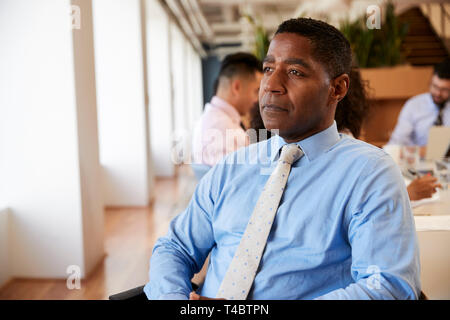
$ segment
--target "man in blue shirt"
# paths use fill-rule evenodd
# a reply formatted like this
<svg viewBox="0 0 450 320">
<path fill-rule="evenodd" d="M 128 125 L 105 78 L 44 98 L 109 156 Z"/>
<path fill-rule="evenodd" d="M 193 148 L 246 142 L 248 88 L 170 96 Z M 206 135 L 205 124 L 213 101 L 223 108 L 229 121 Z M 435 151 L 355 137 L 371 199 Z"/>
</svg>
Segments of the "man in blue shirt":
<svg viewBox="0 0 450 320">
<path fill-rule="evenodd" d="M 427 146 L 429 130 L 434 125 L 439 125 L 450 126 L 450 59 L 447 59 L 435 66 L 430 86 L 430 91 L 416 96 L 407 101 L 401 111 L 395 128 L 390 139 L 389 144 Z"/>
<path fill-rule="evenodd" d="M 305 155 L 293 163 L 270 233 L 247 299 L 417 299 L 420 292 L 419 254 L 413 218 L 403 178 L 394 162 L 383 150 L 338 133 L 334 119 L 336 105 L 345 95 L 348 89 L 351 54 L 349 43 L 337 29 L 323 22 L 311 19 L 300 18 L 286 21 L 280 25 L 271 43 L 263 65 L 264 76 L 261 82 L 259 97 L 261 113 L 266 128 L 279 134 L 269 139 L 229 154 L 210 170 L 199 183 L 187 208 L 171 222 L 167 235 L 159 239 L 154 247 L 150 263 L 150 280 L 143 290 L 149 299 L 198 299 L 204 297 L 215 297 L 238 247 L 259 197 L 280 156 L 280 149 L 287 144 L 297 144 Z M 205 280 L 198 293 L 192 293 L 190 278 L 200 270 L 209 252 L 211 256 Z"/>
</svg>

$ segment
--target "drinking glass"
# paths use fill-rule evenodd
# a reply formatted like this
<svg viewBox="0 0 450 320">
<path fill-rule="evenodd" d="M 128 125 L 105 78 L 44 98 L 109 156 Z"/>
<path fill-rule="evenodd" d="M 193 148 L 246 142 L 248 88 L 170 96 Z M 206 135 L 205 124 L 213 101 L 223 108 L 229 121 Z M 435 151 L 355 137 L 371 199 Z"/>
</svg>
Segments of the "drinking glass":
<svg viewBox="0 0 450 320">
<path fill-rule="evenodd" d="M 414 169 L 415 169 L 420 160 L 419 150 L 419 146 L 402 146 L 400 150 L 400 159 L 403 167 Z"/>
</svg>

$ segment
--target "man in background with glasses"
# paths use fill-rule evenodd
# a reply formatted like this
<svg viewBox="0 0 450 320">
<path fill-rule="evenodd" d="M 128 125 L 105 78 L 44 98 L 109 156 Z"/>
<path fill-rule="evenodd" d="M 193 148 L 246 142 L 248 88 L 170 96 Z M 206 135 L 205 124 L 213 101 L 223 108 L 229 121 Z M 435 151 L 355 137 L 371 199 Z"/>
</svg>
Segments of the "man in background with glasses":
<svg viewBox="0 0 450 320">
<path fill-rule="evenodd" d="M 408 100 L 405 104 L 400 114 L 395 128 L 388 144 L 426 146 L 428 139 L 428 135 L 429 131 L 432 126 L 450 126 L 450 60 L 448 58 L 435 66 L 430 86 L 430 91 L 416 96 Z"/>
</svg>

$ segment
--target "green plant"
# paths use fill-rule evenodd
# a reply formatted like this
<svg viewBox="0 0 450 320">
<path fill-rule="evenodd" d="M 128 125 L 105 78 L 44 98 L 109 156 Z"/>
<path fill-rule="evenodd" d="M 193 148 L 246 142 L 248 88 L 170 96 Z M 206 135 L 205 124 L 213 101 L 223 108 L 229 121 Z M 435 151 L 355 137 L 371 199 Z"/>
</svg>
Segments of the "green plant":
<svg viewBox="0 0 450 320">
<path fill-rule="evenodd" d="M 270 42 L 268 34 L 264 27 L 260 24 L 256 23 L 255 19 L 248 15 L 244 15 L 248 20 L 253 27 L 254 29 L 255 40 L 254 44 L 253 53 L 258 59 L 262 61 L 265 57 L 267 53 Z"/>
<path fill-rule="evenodd" d="M 388 2 L 384 9 L 385 14 L 382 20 L 381 29 L 369 29 L 366 25 L 366 17 L 363 15 L 352 23 L 345 19 L 340 25 L 340 31 L 346 36 L 350 43 L 359 67 L 366 68 L 388 66 L 393 66 L 402 63 L 404 60 L 401 51 L 401 44 L 408 31 L 408 25 L 399 21 L 394 11 L 394 7 L 392 3 Z"/>
<path fill-rule="evenodd" d="M 374 39 L 374 29 L 368 29 L 365 25 L 365 21 L 364 17 L 362 17 L 353 22 L 349 22 L 348 20 L 342 22 L 340 26 L 340 30 L 346 37 L 350 43 L 353 53 L 359 67 L 368 67 L 369 63 L 368 63 Z"/>
</svg>

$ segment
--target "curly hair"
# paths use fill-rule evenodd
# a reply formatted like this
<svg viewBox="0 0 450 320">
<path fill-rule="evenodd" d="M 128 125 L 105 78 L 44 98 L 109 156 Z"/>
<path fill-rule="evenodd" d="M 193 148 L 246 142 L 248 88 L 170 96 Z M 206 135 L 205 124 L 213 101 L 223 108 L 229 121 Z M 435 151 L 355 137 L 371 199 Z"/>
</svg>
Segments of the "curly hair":
<svg viewBox="0 0 450 320">
<path fill-rule="evenodd" d="M 352 133 L 355 138 L 359 137 L 361 133 L 361 128 L 363 123 L 369 112 L 370 104 L 367 96 L 368 92 L 368 86 L 367 82 L 363 81 L 358 68 L 354 67 L 351 70 L 349 75 L 350 81 L 349 89 L 346 95 L 338 104 L 336 109 L 335 118 L 337 124 L 338 132 L 347 129 Z"/>
<path fill-rule="evenodd" d="M 261 141 L 265 138 L 269 139 L 272 135 L 272 134 L 268 129 L 266 132 L 266 136 L 264 137 L 260 135 L 260 131 L 258 130 L 262 130 L 266 128 L 265 127 L 260 111 L 259 103 L 256 103 L 250 110 L 250 128 L 256 130 L 256 136 L 257 142 Z"/>
</svg>

